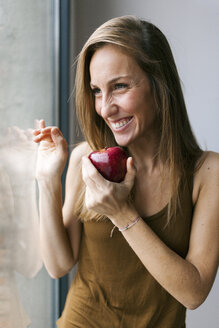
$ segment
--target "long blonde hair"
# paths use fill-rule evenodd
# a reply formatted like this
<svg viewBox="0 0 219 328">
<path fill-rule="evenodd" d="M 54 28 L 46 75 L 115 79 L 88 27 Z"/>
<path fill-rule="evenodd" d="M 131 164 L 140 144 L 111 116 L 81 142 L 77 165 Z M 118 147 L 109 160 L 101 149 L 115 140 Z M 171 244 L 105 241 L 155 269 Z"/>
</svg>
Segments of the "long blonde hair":
<svg viewBox="0 0 219 328">
<path fill-rule="evenodd" d="M 152 93 L 156 107 L 157 121 L 158 119 L 160 130 L 160 141 L 157 153 L 157 157 L 169 168 L 170 184 L 170 193 L 168 209 L 168 222 L 176 213 L 177 206 L 180 206 L 179 195 L 179 187 L 180 183 L 185 184 L 192 175 L 194 168 L 194 164 L 201 155 L 202 151 L 198 145 L 191 128 L 188 117 L 180 81 L 175 63 L 170 47 L 166 38 L 158 28 L 149 22 L 140 19 L 134 16 L 122 16 L 108 21 L 95 30 L 85 44 L 78 58 L 76 76 L 76 109 L 81 128 L 86 140 L 92 149 L 99 149 L 112 146 L 116 144 L 113 134 L 102 118 L 98 116 L 95 110 L 94 101 L 90 86 L 90 80 L 89 67 L 92 56 L 97 49 L 107 44 L 111 44 L 119 46 L 131 57 L 136 61 L 139 66 L 147 75 L 150 81 Z M 78 213 L 87 218 L 100 217 L 82 210 L 83 198 L 83 191 L 78 204 Z"/>
</svg>

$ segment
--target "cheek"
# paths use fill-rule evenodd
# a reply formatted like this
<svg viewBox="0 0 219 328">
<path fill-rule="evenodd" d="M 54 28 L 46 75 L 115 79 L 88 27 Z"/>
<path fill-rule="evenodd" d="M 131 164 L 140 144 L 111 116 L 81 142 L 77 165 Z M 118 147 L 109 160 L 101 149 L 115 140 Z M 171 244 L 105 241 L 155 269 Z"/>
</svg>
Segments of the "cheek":
<svg viewBox="0 0 219 328">
<path fill-rule="evenodd" d="M 131 99 L 130 100 L 130 105 L 131 111 L 135 114 L 144 118 L 146 114 L 147 115 L 152 115 L 153 112 L 154 114 L 154 106 L 152 97 L 149 94 L 145 93 L 139 93 L 135 98 Z"/>
<path fill-rule="evenodd" d="M 134 95 L 131 95 L 127 96 L 121 104 L 121 105 L 130 115 L 134 115 L 138 113 L 139 109 L 141 106 L 140 102 L 139 101 L 138 97 L 135 97 Z"/>
<path fill-rule="evenodd" d="M 136 105 L 136 101 L 137 103 L 136 97 L 135 97 L 131 94 L 128 94 L 124 95 L 118 99 L 117 100 L 117 105 L 124 111 L 130 114 L 131 115 L 135 113 L 137 107 Z"/>
</svg>

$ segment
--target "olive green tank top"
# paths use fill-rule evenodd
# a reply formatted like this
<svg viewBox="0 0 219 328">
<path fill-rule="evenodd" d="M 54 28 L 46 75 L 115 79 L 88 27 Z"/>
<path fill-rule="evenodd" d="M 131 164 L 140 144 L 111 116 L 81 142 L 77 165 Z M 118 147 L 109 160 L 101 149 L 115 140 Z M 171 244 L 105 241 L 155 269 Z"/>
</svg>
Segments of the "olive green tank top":
<svg viewBox="0 0 219 328">
<path fill-rule="evenodd" d="M 111 239 L 110 235 L 113 225 L 110 220 L 96 222 L 92 221 L 83 223 L 83 231 L 77 272 L 68 293 L 64 310 L 61 317 L 57 322 L 58 328 L 70 328 L 74 327 L 81 328 L 184 328 L 186 309 L 161 286 L 147 270 L 120 232 L 116 228 Z M 167 212 L 167 206 L 154 215 L 143 219 L 168 247 L 184 258 L 188 250 L 193 207 L 192 202 L 192 186 L 188 186 L 183 189 L 180 187 L 181 211 L 178 209 L 177 215 L 166 228 Z"/>
</svg>

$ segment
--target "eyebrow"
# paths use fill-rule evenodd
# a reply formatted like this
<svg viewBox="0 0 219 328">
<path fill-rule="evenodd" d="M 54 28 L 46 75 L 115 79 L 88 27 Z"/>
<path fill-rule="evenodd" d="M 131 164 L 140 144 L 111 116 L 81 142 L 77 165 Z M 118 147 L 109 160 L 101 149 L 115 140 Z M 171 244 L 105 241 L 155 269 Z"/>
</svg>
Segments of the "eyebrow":
<svg viewBox="0 0 219 328">
<path fill-rule="evenodd" d="M 107 84 L 115 83 L 117 81 L 123 78 L 130 78 L 130 76 L 128 75 L 121 75 L 119 76 L 114 78 L 108 81 Z M 92 87 L 96 87 L 97 86 L 91 83 L 93 82 L 90 82 L 90 86 Z"/>
</svg>

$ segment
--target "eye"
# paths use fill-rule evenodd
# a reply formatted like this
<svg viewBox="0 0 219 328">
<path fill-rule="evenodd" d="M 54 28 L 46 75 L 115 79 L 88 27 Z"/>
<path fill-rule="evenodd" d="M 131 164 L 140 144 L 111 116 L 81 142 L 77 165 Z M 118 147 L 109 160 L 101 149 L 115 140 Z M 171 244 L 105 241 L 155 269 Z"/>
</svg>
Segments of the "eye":
<svg viewBox="0 0 219 328">
<path fill-rule="evenodd" d="M 100 94 L 101 92 L 102 91 L 98 88 L 92 88 L 94 89 L 90 89 L 92 90 L 92 94 L 95 96 Z"/>
<path fill-rule="evenodd" d="M 128 84 L 124 83 L 116 83 L 114 87 L 114 89 L 119 90 L 119 89 L 123 89 L 128 87 Z"/>
</svg>

